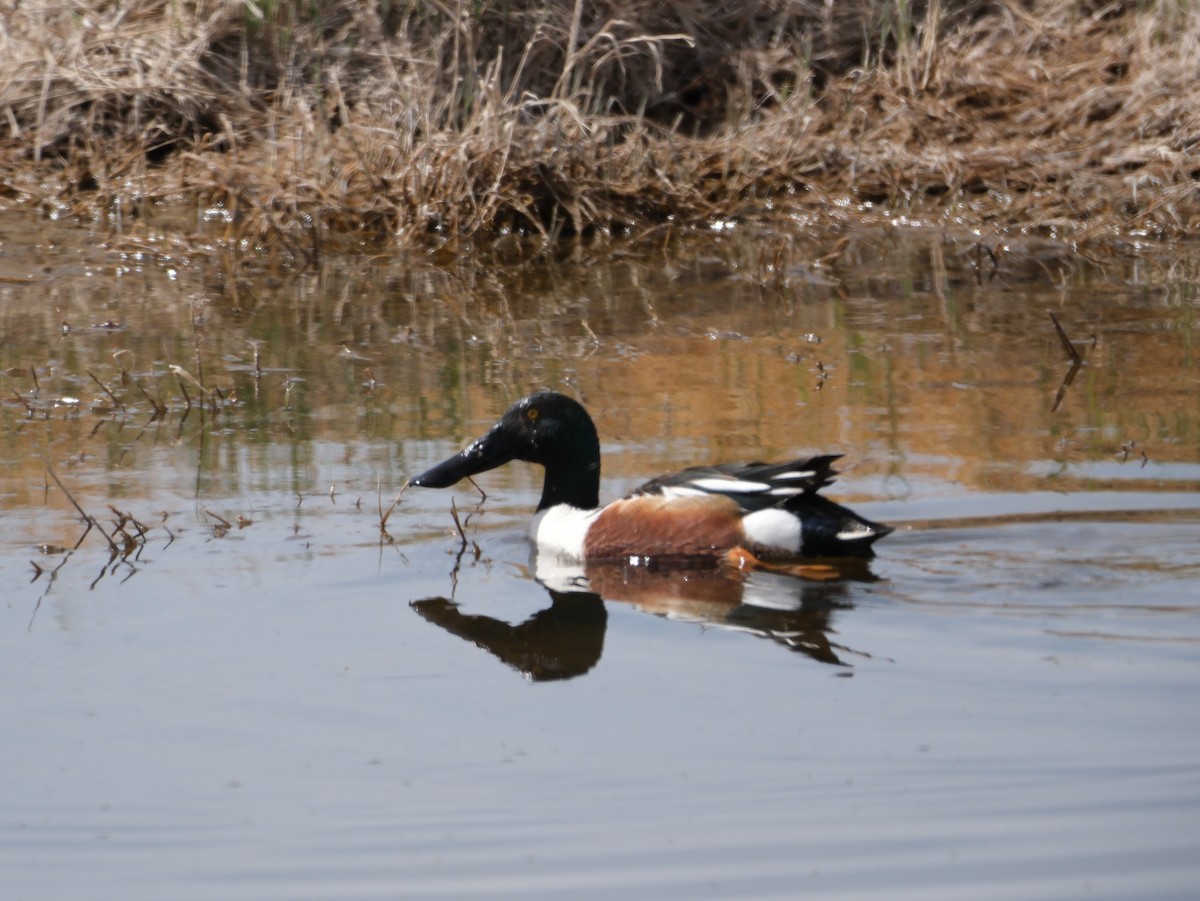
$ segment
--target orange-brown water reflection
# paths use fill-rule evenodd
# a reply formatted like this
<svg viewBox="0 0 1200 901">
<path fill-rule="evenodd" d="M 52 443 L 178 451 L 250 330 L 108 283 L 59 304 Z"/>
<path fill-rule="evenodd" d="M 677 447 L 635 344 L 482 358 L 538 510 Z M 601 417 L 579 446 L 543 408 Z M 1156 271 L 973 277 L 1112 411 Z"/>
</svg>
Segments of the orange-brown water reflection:
<svg viewBox="0 0 1200 901">
<path fill-rule="evenodd" d="M 396 485 L 416 467 L 407 458 L 431 440 L 458 442 L 488 423 L 514 398 L 541 384 L 573 392 L 591 408 L 606 446 L 605 475 L 621 486 L 681 464 L 845 450 L 856 474 L 888 476 L 893 487 L 924 478 L 992 492 L 1107 484 L 1135 475 L 1141 489 L 1195 480 L 1200 448 L 1200 388 L 1193 334 L 1198 305 L 1193 257 L 1118 257 L 1092 262 L 1059 247 L 997 249 L 991 255 L 925 232 L 860 235 L 837 247 L 781 235 L 701 234 L 676 243 L 667 254 L 607 254 L 581 260 L 536 259 L 504 269 L 410 258 L 333 261 L 318 273 L 239 279 L 191 260 L 126 258 L 97 246 L 97 236 L 46 224 L 20 231 L 10 223 L 0 279 L 5 461 L 1 504 L 21 507 L 43 503 L 41 444 L 61 466 L 84 471 L 84 495 L 134 497 L 171 486 L 204 498 L 255 490 L 303 491 L 317 477 L 311 443 L 328 440 Z M 1056 411 L 1051 408 L 1070 363 L 1047 314 L 1054 311 L 1086 360 Z M 1126 469 L 1078 470 L 1078 463 L 1120 463 Z M 211 390 L 206 406 L 191 377 Z"/>
</svg>

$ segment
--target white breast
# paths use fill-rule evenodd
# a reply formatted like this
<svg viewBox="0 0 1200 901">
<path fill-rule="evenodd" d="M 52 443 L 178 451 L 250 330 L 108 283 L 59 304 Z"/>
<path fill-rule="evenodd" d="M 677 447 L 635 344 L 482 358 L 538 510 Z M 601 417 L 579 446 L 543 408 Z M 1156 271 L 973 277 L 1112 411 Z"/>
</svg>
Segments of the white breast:
<svg viewBox="0 0 1200 901">
<path fill-rule="evenodd" d="M 551 554 L 561 560 L 580 561 L 584 560 L 584 548 L 587 531 L 599 514 L 600 510 L 582 510 L 565 504 L 561 504 L 536 513 L 531 525 L 531 537 L 540 555 Z"/>
</svg>

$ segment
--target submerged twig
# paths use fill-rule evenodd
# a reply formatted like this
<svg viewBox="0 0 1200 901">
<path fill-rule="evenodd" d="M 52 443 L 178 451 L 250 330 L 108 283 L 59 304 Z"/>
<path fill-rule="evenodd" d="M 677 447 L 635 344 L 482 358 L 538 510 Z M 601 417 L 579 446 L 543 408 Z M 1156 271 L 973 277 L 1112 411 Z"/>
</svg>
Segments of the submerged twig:
<svg viewBox="0 0 1200 901">
<path fill-rule="evenodd" d="M 200 404 L 202 412 L 205 398 L 211 398 L 212 392 L 203 385 L 201 381 L 186 370 L 175 364 L 169 364 L 168 368 L 175 376 L 180 389 L 184 396 L 186 405 L 189 411 L 193 403 L 184 383 L 185 380 L 192 383 L 200 393 Z"/>
<path fill-rule="evenodd" d="M 154 412 L 149 422 L 153 422 L 165 416 L 167 412 L 166 406 L 161 403 L 150 395 L 146 389 L 135 379 L 131 377 L 130 381 L 142 394 L 151 405 Z"/>
<path fill-rule="evenodd" d="M 464 526 L 468 523 L 473 514 L 468 514 L 465 520 L 460 520 L 459 515 L 454 499 L 451 497 L 451 514 L 460 538 L 460 547 L 457 552 L 455 572 L 456 571 L 469 544 L 472 548 L 474 560 L 478 561 L 482 554 L 482 550 L 476 541 L 467 539 Z"/>
<path fill-rule="evenodd" d="M 472 477 L 468 476 L 466 480 L 480 493 L 480 503 L 485 502 L 488 498 L 487 493 L 474 481 Z"/>
<path fill-rule="evenodd" d="M 1067 390 L 1073 382 L 1083 364 L 1083 359 L 1078 350 L 1070 340 L 1053 312 L 1048 312 L 1060 340 L 1072 361 L 1071 366 L 1060 385 L 1050 411 L 1055 412 L 1059 407 Z"/>
<path fill-rule="evenodd" d="M 396 496 L 385 512 L 382 507 L 381 483 L 377 476 L 377 501 L 379 512 L 379 518 L 381 536 L 386 537 L 390 543 L 392 539 L 385 526 L 391 514 L 397 505 L 401 497 L 410 485 L 410 481 L 406 479 Z"/>
<path fill-rule="evenodd" d="M 89 527 L 85 530 L 84 537 L 93 526 L 102 534 L 109 545 L 114 557 L 120 556 L 120 549 L 110 535 L 101 527 L 96 519 L 86 512 L 58 477 L 49 460 L 41 448 L 34 448 L 43 461 L 47 472 L 58 487 L 76 509 Z"/>
<path fill-rule="evenodd" d="M 1053 312 L 1049 312 L 1049 316 L 1053 324 L 1063 346 L 1074 363 L 1078 364 L 1082 364 L 1082 358 L 1075 346 L 1069 339 L 1059 321 Z"/>
<path fill-rule="evenodd" d="M 194 356 L 197 377 L 193 378 L 185 372 L 184 374 L 188 376 L 199 388 L 204 395 L 207 392 L 203 384 L 204 374 L 200 343 L 198 331 L 196 325 L 197 318 L 194 297 L 190 309 L 190 322 L 192 335 Z"/>
<path fill-rule="evenodd" d="M 468 542 L 461 522 L 460 521 L 455 501 L 451 497 L 451 511 L 452 519 L 455 525 L 459 535 L 461 544 L 460 547 L 460 554 L 467 546 Z"/>
<path fill-rule="evenodd" d="M 450 574 L 452 582 L 452 594 L 457 588 L 457 579 L 461 566 L 463 557 L 469 545 L 473 548 L 473 558 L 477 561 L 481 558 L 482 551 L 478 544 L 473 541 L 468 542 L 462 522 L 459 517 L 455 501 L 451 497 L 451 514 L 460 538 L 460 545 L 455 556 L 455 562 Z M 466 518 L 469 522 L 470 515 Z"/>
<path fill-rule="evenodd" d="M 200 512 L 218 521 L 211 527 L 214 535 L 219 538 L 224 537 L 233 526 L 233 524 L 219 515 L 214 513 L 206 508 L 202 508 Z"/>
<path fill-rule="evenodd" d="M 25 408 L 27 417 L 33 417 L 35 410 L 33 406 L 15 389 L 10 389 L 12 393 Z"/>
<path fill-rule="evenodd" d="M 220 524 L 226 528 L 231 528 L 233 524 L 219 515 L 211 511 L 206 508 L 202 508 L 201 512 L 210 517 L 217 520 Z"/>
<path fill-rule="evenodd" d="M 89 369 L 87 373 L 89 376 L 121 411 L 123 415 L 127 412 L 125 406 L 121 400 Z"/>
<path fill-rule="evenodd" d="M 56 581 L 59 572 L 71 558 L 73 551 L 67 551 L 60 562 L 49 571 L 48 579 L 42 592 L 38 598 L 31 613 L 29 621 L 27 625 L 27 631 L 32 630 L 33 624 L 44 598 L 48 596 Z M 31 561 L 35 567 L 39 569 L 39 577 L 41 573 L 41 568 L 35 563 Z M 30 582 L 36 581 L 36 578 Z"/>
<path fill-rule="evenodd" d="M 180 377 L 178 372 L 175 372 L 176 379 L 185 401 L 185 413 L 184 418 L 186 418 L 186 413 L 191 411 L 192 404 L 190 396 L 183 381 Z M 172 367 L 173 370 L 178 367 Z"/>
</svg>

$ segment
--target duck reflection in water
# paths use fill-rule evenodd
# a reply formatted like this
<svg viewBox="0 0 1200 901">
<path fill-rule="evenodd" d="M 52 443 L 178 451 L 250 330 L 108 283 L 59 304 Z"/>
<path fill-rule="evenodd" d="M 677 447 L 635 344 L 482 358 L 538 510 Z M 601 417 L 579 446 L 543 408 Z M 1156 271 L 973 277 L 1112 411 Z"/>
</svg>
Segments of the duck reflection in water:
<svg viewBox="0 0 1200 901">
<path fill-rule="evenodd" d="M 831 641 L 834 612 L 851 608 L 854 582 L 875 581 L 864 561 L 844 562 L 837 568 L 837 578 L 811 581 L 768 571 L 739 572 L 726 567 L 656 565 L 651 562 L 589 564 L 585 570 L 567 571 L 556 565 L 550 573 L 535 565 L 537 577 L 548 592 L 551 604 L 516 625 L 488 615 L 464 613 L 454 601 L 442 597 L 415 601 L 410 606 L 426 620 L 484 649 L 532 681 L 563 680 L 583 675 L 596 666 L 602 656 L 607 622 L 606 601 L 629 603 L 645 612 L 673 620 L 746 633 L 829 665 L 848 666 L 847 657 L 868 656 Z"/>
<path fill-rule="evenodd" d="M 565 678 L 585 672 L 600 658 L 606 621 L 602 599 L 627 601 L 652 612 L 763 635 L 825 662 L 842 663 L 828 639 L 830 614 L 845 591 L 848 573 L 865 573 L 874 542 L 893 531 L 819 495 L 834 480 L 836 454 L 772 463 L 729 464 L 692 468 L 652 480 L 625 497 L 605 506 L 599 505 L 600 447 L 596 426 L 582 405 L 565 395 L 543 390 L 516 402 L 490 430 L 459 453 L 410 480 L 413 487 L 443 488 L 516 459 L 544 466 L 543 491 L 530 532 L 538 556 L 537 577 L 551 592 L 552 605 L 516 627 L 490 617 L 463 614 L 444 598 L 417 602 L 414 606 L 427 619 L 478 644 L 535 679 Z"/>
</svg>

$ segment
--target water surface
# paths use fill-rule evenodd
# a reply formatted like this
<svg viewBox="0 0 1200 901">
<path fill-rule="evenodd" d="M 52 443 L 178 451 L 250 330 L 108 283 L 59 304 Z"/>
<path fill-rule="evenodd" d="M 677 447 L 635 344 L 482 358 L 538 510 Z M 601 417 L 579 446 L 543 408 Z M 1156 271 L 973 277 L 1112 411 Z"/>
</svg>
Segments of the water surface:
<svg viewBox="0 0 1200 901">
<path fill-rule="evenodd" d="M 0 435 L 0 671 L 6 755 L 0 804 L 0 865 L 7 895 L 23 898 L 631 897 L 1190 897 L 1200 877 L 1200 493 L 1200 383 L 1196 365 L 1197 257 L 1191 248 L 1085 257 L 1047 242 L 973 250 L 969 242 L 913 230 L 855 235 L 843 245 L 794 235 L 713 231 L 639 254 L 617 246 L 497 263 L 411 255 L 329 259 L 317 272 L 275 273 L 229 267 L 97 230 L 38 220 L 19 210 L 0 215 Z M 597 595 L 539 584 L 524 531 L 541 486 L 535 469 L 514 464 L 452 491 L 406 491 L 379 527 L 405 479 L 482 433 L 513 399 L 543 385 L 574 394 L 592 410 L 602 435 L 606 499 L 681 465 L 832 451 L 847 454 L 831 495 L 899 528 L 868 567 L 832 581 L 620 567 L 592 575 Z M 1075 373 L 1053 325 L 1052 311 L 1083 358 Z M 115 538 L 119 555 L 84 525 L 75 503 Z"/>
</svg>

